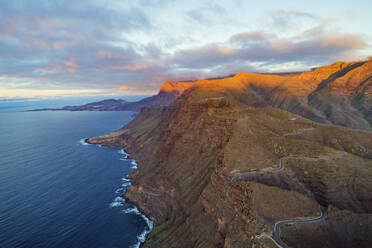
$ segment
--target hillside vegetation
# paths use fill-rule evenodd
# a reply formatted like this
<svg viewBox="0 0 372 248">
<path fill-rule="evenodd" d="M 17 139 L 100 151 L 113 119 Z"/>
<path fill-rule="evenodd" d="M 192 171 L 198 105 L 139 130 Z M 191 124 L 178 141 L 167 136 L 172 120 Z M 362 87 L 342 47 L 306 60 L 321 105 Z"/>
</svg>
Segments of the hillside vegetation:
<svg viewBox="0 0 372 248">
<path fill-rule="evenodd" d="M 132 173 L 132 184 L 124 197 L 135 204 L 155 221 L 156 227 L 145 243 L 146 247 L 277 247 L 270 236 L 275 222 L 282 220 L 312 218 L 320 215 L 319 205 L 326 207 L 328 218 L 317 223 L 293 224 L 282 227 L 282 239 L 292 247 L 372 247 L 372 239 L 368 232 L 372 227 L 372 133 L 328 125 L 334 123 L 356 128 L 370 128 L 370 82 L 366 70 L 372 75 L 371 62 L 358 63 L 338 63 L 309 72 L 293 75 L 238 74 L 230 78 L 197 81 L 168 107 L 143 108 L 134 120 L 121 129 L 109 134 L 88 139 L 89 143 L 124 146 L 139 163 L 140 168 Z M 340 84 L 350 87 L 349 91 L 339 92 Z M 279 169 L 281 158 L 286 158 L 283 169 Z M 325 111 L 324 104 L 332 105 L 332 111 Z M 361 94 L 358 98 L 359 106 L 354 98 L 356 90 Z M 309 97 L 322 104 L 307 101 Z M 354 85 L 354 80 L 365 82 Z M 336 97 L 327 97 L 326 93 Z"/>
</svg>

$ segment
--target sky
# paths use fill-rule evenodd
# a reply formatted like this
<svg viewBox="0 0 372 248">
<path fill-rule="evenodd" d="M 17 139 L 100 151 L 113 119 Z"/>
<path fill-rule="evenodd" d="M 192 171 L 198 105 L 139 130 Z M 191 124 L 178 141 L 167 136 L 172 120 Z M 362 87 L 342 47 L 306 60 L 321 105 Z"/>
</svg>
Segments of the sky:
<svg viewBox="0 0 372 248">
<path fill-rule="evenodd" d="M 162 82 L 168 80 L 185 80 L 229 75 L 240 72 L 262 72 L 301 71 L 341 60 L 348 61 L 363 60 L 372 54 L 371 42 L 372 4 L 367 0 L 344 1 L 340 0 L 305 1 L 301 0 L 271 0 L 259 1 L 241 0 L 199 1 L 154 0 L 11 0 L 0 0 L 0 102 L 21 99 L 102 96 L 149 95 L 157 92 Z"/>
</svg>

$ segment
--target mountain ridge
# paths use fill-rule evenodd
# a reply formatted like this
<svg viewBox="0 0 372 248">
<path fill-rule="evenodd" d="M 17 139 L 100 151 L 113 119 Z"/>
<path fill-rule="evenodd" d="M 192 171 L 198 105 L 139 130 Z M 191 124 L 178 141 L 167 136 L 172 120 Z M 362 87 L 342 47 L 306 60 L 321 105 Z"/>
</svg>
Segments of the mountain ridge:
<svg viewBox="0 0 372 248">
<path fill-rule="evenodd" d="M 79 106 L 67 106 L 55 109 L 38 109 L 32 111 L 53 110 L 84 111 L 120 111 L 125 110 L 138 111 L 143 107 L 151 107 L 168 106 L 186 91 L 202 86 L 218 96 L 232 96 L 248 105 L 259 107 L 270 106 L 280 108 L 305 117 L 320 123 L 333 124 L 359 129 L 372 129 L 372 76 L 370 72 L 372 67 L 372 61 L 362 61 L 360 62 L 336 62 L 330 65 L 322 66 L 309 71 L 297 73 L 279 73 L 275 74 L 253 73 L 240 73 L 226 77 L 211 79 L 202 79 L 191 81 L 167 81 L 162 84 L 158 94 L 135 102 L 129 102 L 118 99 L 111 99 Z"/>
<path fill-rule="evenodd" d="M 359 85 L 365 85 L 372 72 L 369 61 L 361 65 L 350 68 L 353 64 L 334 64 L 326 68 L 315 69 L 312 74 L 307 73 L 288 76 L 249 74 L 242 73 L 230 78 L 211 80 L 198 80 L 168 106 L 145 108 L 125 127 L 109 134 L 90 138 L 86 142 L 111 146 L 123 146 L 139 164 L 139 169 L 131 173 L 132 185 L 123 197 L 132 202 L 155 221 L 155 228 L 146 241 L 144 247 L 276 247 L 271 235 L 277 222 L 296 219 L 310 219 L 320 215 L 319 204 L 323 207 L 328 217 L 315 223 L 285 225 L 281 227 L 281 240 L 291 247 L 370 247 L 372 243 L 368 230 L 372 230 L 372 199 L 370 193 L 372 189 L 372 132 L 360 131 L 333 125 L 319 124 L 307 118 L 312 113 L 330 124 L 321 107 L 307 106 L 308 92 L 313 92 L 321 82 L 335 75 L 330 82 L 351 77 L 348 83 L 363 80 Z M 270 168 L 277 168 L 284 157 L 297 157 L 286 161 L 285 167 L 274 173 Z M 320 90 L 326 89 L 337 96 L 330 101 L 324 100 L 327 104 L 338 104 L 339 96 L 326 86 Z M 367 108 L 371 106 L 366 93 L 362 98 Z M 239 175 L 250 175 L 244 180 L 232 180 Z M 297 79 L 302 77 L 307 77 L 299 86 Z M 351 69 L 345 73 L 336 74 L 346 68 Z M 361 75 L 356 80 L 351 72 Z M 346 97 L 354 97 L 349 92 Z"/>
</svg>

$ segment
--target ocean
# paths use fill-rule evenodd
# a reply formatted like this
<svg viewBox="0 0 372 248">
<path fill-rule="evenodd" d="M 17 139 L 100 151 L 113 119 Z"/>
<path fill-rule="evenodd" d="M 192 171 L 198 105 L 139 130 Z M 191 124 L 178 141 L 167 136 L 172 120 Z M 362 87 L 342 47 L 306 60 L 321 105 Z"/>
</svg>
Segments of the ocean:
<svg viewBox="0 0 372 248">
<path fill-rule="evenodd" d="M 26 248 L 63 247 L 116 248 L 138 247 L 152 227 L 152 222 L 138 211 L 135 206 L 127 204 L 118 196 L 131 184 L 126 177 L 131 171 L 137 168 L 136 162 L 128 159 L 123 149 L 103 147 L 84 143 L 85 138 L 106 133 L 121 127 L 133 118 L 133 112 L 68 112 L 62 111 L 20 112 L 31 107 L 21 104 L 0 104 L 0 248 L 28 247 Z M 41 102 L 37 107 L 44 107 Z"/>
</svg>

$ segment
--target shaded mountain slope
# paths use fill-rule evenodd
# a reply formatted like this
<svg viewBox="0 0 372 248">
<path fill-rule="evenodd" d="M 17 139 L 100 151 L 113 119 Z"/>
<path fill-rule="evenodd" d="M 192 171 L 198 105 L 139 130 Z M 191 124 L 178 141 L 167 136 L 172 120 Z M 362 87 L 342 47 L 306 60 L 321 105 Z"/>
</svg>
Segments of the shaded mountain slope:
<svg viewBox="0 0 372 248">
<path fill-rule="evenodd" d="M 231 78 L 227 78 L 219 80 L 200 80 L 195 82 L 195 87 L 201 86 L 204 90 L 203 94 L 228 97 L 250 106 L 259 107 L 271 106 L 283 109 L 321 123 L 335 124 L 354 128 L 367 129 L 371 129 L 371 114 L 372 102 L 371 97 L 372 61 L 351 63 L 338 62 L 331 65 L 318 68 L 312 71 L 288 76 L 278 75 L 272 75 L 249 73 L 240 73 Z"/>
<path fill-rule="evenodd" d="M 155 221 L 156 226 L 146 242 L 145 247 L 276 247 L 269 235 L 275 222 L 286 219 L 307 218 L 320 215 L 319 204 L 337 211 L 338 215 L 331 215 L 327 221 L 321 223 L 327 231 L 322 233 L 328 243 L 326 247 L 338 247 L 332 238 L 328 240 L 330 233 L 365 248 L 372 245 L 367 237 L 363 242 L 349 234 L 358 231 L 354 225 L 348 226 L 350 233 L 343 235 L 342 226 L 362 218 L 366 219 L 362 226 L 369 229 L 372 225 L 365 216 L 370 216 L 372 199 L 368 193 L 372 191 L 372 133 L 320 125 L 305 118 L 271 106 L 276 106 L 326 121 L 321 111 L 306 104 L 307 96 L 316 90 L 321 80 L 334 74 L 332 67 L 323 73 L 287 76 L 249 74 L 239 74 L 231 78 L 197 81 L 168 107 L 156 108 L 144 108 L 134 120 L 126 126 L 113 133 L 88 139 L 89 143 L 124 146 L 140 164 L 140 169 L 131 174 L 133 181 L 125 196 L 130 201 L 134 202 Z M 296 224 L 296 230 L 286 229 L 283 238 L 295 247 L 307 247 L 309 240 L 319 238 L 316 231 L 309 231 L 303 239 L 295 233 L 308 224 Z M 288 161 L 286 168 L 277 173 L 263 173 L 262 177 L 249 180 L 231 180 L 238 175 L 277 167 L 281 157 L 295 156 L 299 159 Z M 344 151 L 348 153 L 343 157 L 321 158 Z M 311 78 L 301 85 L 297 81 L 300 76 Z M 351 215 L 352 221 L 344 222 Z"/>
<path fill-rule="evenodd" d="M 366 128 L 371 126 L 372 122 L 372 61 L 364 62 L 356 63 L 346 67 L 334 74 L 328 79 L 323 81 L 312 94 L 309 95 L 309 104 L 315 108 L 323 112 L 328 119 L 335 124 L 359 128 Z"/>
<path fill-rule="evenodd" d="M 372 61 L 350 63 L 342 62 L 337 62 L 331 65 L 323 66 L 310 71 L 299 73 L 269 74 L 247 73 L 240 73 L 230 77 L 183 82 L 176 82 L 168 81 L 163 83 L 158 94 L 135 102 L 127 102 L 123 100 L 116 100 L 112 99 L 80 106 L 67 106 L 60 109 L 40 109 L 43 110 L 64 110 L 77 111 L 88 110 L 92 111 L 125 110 L 139 111 L 143 107 L 149 107 L 168 106 L 185 91 L 191 88 L 200 88 L 200 94 L 218 97 L 226 97 L 253 107 L 265 107 L 270 106 L 283 109 L 320 123 L 333 124 L 359 129 L 372 129 Z"/>
</svg>

